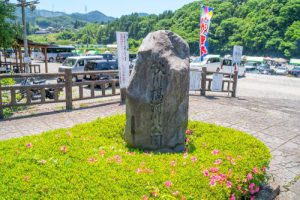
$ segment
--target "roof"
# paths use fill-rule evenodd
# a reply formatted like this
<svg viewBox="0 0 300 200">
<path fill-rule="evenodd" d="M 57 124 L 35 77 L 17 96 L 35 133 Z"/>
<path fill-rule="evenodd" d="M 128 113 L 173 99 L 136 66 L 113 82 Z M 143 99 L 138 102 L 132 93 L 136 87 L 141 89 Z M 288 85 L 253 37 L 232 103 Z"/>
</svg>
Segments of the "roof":
<svg viewBox="0 0 300 200">
<path fill-rule="evenodd" d="M 300 65 L 300 59 L 291 59 L 290 62 L 290 64 L 295 65 Z"/>
<path fill-rule="evenodd" d="M 73 46 L 59 45 L 49 45 L 48 48 L 70 48 L 75 50 L 75 47 Z"/>
<path fill-rule="evenodd" d="M 246 58 L 248 62 L 263 62 L 264 61 L 264 57 L 257 57 L 247 56 Z"/>
<path fill-rule="evenodd" d="M 72 56 L 74 57 L 69 57 L 67 58 L 78 59 L 96 59 L 100 58 L 103 59 L 103 56 Z"/>
<path fill-rule="evenodd" d="M 34 47 L 32 46 L 37 47 L 48 47 L 49 45 L 50 44 L 38 43 L 34 42 L 30 40 L 27 40 L 28 44 L 28 46 Z M 23 47 L 24 45 L 24 40 L 20 38 L 17 38 L 17 42 L 19 46 Z"/>
</svg>

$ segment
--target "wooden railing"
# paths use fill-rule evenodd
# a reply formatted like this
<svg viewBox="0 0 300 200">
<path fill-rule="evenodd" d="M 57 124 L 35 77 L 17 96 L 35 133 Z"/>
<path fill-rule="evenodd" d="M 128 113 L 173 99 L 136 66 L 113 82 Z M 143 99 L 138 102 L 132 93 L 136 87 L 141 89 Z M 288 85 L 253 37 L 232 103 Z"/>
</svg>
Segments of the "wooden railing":
<svg viewBox="0 0 300 200">
<path fill-rule="evenodd" d="M 4 62 L 0 63 L 0 67 L 6 68 L 6 70 L 10 72 L 21 73 L 25 73 L 25 65 L 23 62 L 22 64 L 18 63 L 9 62 L 3 63 Z M 38 64 L 29 64 L 29 73 L 41 73 L 41 66 Z"/>
<path fill-rule="evenodd" d="M 110 71 L 98 71 L 79 73 L 72 73 L 70 69 L 66 69 L 64 73 L 33 74 L 22 74 L 8 75 L 6 74 L 0 75 L 0 80 L 6 78 L 20 79 L 29 78 L 37 78 L 50 79 L 54 80 L 61 77 L 62 83 L 55 83 L 35 85 L 24 85 L 2 86 L 0 85 L 0 119 L 4 118 L 3 109 L 8 107 L 23 106 L 27 106 L 41 104 L 56 103 L 65 102 L 67 111 L 73 109 L 73 102 L 76 101 L 105 97 L 119 95 L 117 92 L 117 84 L 119 81 L 116 77 L 120 73 L 116 70 Z M 93 76 L 100 74 L 110 75 L 112 78 L 105 80 L 82 80 L 82 82 L 73 82 L 73 77 L 84 76 L 88 75 Z M 85 96 L 84 93 L 84 86 L 88 86 L 90 91 L 88 96 Z M 100 85 L 101 90 L 100 94 L 96 94 L 95 90 L 97 85 Z M 4 103 L 2 98 L 3 94 L 10 97 L 8 101 Z M 40 98 L 33 100 L 33 95 L 36 91 L 39 95 L 40 93 Z M 76 98 L 73 92 L 74 87 L 78 89 L 79 94 Z M 108 83 L 111 87 L 111 94 L 108 94 L 107 89 Z M 47 99 L 47 95 L 51 94 L 52 99 Z M 21 96 L 22 100 L 20 100 L 16 97 Z M 66 94 L 64 96 L 60 95 L 62 93 Z"/>
<path fill-rule="evenodd" d="M 222 92 L 232 93 L 231 94 L 232 97 L 236 97 L 237 84 L 238 80 L 238 71 L 234 71 L 234 73 L 232 74 L 228 73 L 224 73 L 218 72 L 218 74 L 222 74 L 229 77 L 233 77 L 231 78 L 227 78 L 223 79 L 222 88 Z M 211 87 L 213 79 L 207 77 L 208 73 L 207 74 L 207 69 L 208 68 L 204 67 L 202 69 L 201 89 L 201 94 L 202 96 L 206 96 L 206 91 L 211 91 Z"/>
</svg>

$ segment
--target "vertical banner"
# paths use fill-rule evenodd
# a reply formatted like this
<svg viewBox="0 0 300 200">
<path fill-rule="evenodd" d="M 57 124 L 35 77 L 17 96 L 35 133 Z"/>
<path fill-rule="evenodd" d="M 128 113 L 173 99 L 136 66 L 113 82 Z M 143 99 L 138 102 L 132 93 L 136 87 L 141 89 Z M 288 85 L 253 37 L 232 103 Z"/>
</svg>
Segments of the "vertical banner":
<svg viewBox="0 0 300 200">
<path fill-rule="evenodd" d="M 118 63 L 119 73 L 120 87 L 121 89 L 126 88 L 128 87 L 129 83 L 129 52 L 128 37 L 128 33 L 126 32 L 116 32 L 118 56 Z"/>
<path fill-rule="evenodd" d="M 233 53 L 233 63 L 239 64 L 241 63 L 243 48 L 242 46 L 234 46 Z"/>
<path fill-rule="evenodd" d="M 200 21 L 200 51 L 201 61 L 203 61 L 205 56 L 208 54 L 208 36 L 211 19 L 213 15 L 213 10 L 215 9 L 206 6 L 202 6 L 201 16 Z"/>
<path fill-rule="evenodd" d="M 221 92 L 222 90 L 223 78 L 223 74 L 214 73 L 213 75 L 213 79 L 211 87 L 211 91 L 216 92 Z"/>
</svg>

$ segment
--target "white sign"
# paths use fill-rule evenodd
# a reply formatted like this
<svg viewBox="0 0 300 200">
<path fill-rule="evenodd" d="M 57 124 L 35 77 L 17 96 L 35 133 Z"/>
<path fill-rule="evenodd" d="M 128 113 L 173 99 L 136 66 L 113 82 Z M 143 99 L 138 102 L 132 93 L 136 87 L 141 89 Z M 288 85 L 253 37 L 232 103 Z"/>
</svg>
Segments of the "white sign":
<svg viewBox="0 0 300 200">
<path fill-rule="evenodd" d="M 190 91 L 199 91 L 201 88 L 201 83 L 202 75 L 201 71 L 195 71 L 191 70 L 190 73 Z"/>
<path fill-rule="evenodd" d="M 24 57 L 24 63 L 31 63 L 31 58 L 29 57 Z"/>
<path fill-rule="evenodd" d="M 116 32 L 117 43 L 118 49 L 118 64 L 119 72 L 120 88 L 127 88 L 129 84 L 129 52 L 128 37 L 128 33 L 126 32 Z"/>
<path fill-rule="evenodd" d="M 223 74 L 214 73 L 213 75 L 213 79 L 211 87 L 211 91 L 216 92 L 221 92 L 222 90 L 223 78 Z"/>
<path fill-rule="evenodd" d="M 241 63 L 242 54 L 243 50 L 243 47 L 241 46 L 234 46 L 233 53 L 233 63 L 239 63 L 237 64 Z"/>
</svg>

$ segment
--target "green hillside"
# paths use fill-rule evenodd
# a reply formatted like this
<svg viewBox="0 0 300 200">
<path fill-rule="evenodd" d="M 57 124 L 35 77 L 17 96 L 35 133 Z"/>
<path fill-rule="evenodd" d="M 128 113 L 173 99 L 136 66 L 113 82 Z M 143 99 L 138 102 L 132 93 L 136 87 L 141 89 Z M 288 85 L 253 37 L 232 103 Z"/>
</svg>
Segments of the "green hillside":
<svg viewBox="0 0 300 200">
<path fill-rule="evenodd" d="M 244 46 L 244 53 L 251 55 L 277 56 L 294 57 L 300 56 L 300 0 L 226 0 L 222 1 L 216 0 L 206 0 L 204 4 L 210 6 L 215 9 L 210 31 L 210 48 L 209 46 L 210 53 L 225 54 L 231 53 L 233 45 L 240 45 Z M 192 54 L 197 55 L 198 51 L 200 6 L 199 2 L 193 2 L 174 12 L 167 11 L 159 15 L 140 16 L 139 14 L 133 14 L 124 16 L 105 25 L 93 24 L 89 24 L 75 33 L 69 34 L 66 32 L 60 33 L 67 37 L 64 39 L 83 44 L 92 43 L 106 44 L 115 42 L 115 31 L 128 31 L 131 39 L 130 44 L 132 49 L 137 49 L 142 39 L 151 31 L 162 29 L 169 29 L 181 35 L 190 45 Z"/>
</svg>

